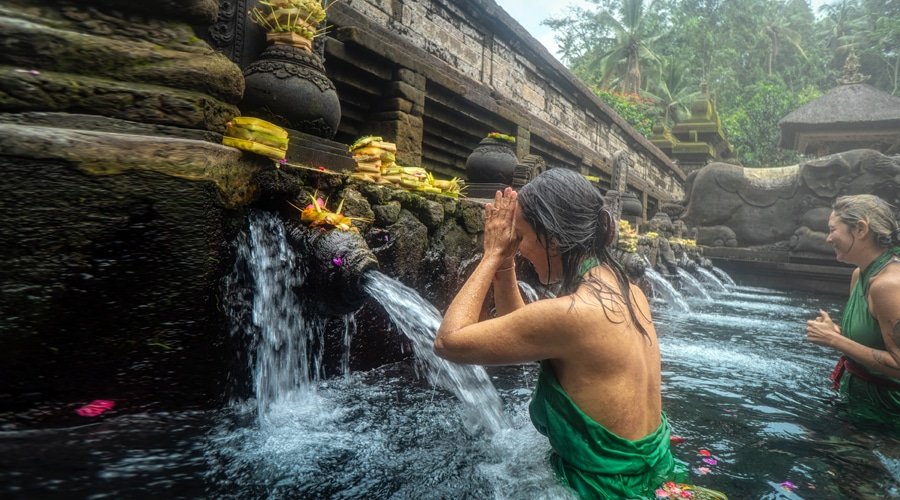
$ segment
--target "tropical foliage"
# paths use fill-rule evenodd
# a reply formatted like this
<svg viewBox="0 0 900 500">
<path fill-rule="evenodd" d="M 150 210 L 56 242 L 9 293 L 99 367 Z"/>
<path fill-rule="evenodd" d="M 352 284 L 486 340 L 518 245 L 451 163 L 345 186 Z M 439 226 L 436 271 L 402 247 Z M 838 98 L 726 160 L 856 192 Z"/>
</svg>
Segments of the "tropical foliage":
<svg viewBox="0 0 900 500">
<path fill-rule="evenodd" d="M 653 122 L 670 124 L 683 115 L 703 81 L 708 84 L 728 136 L 742 162 L 747 165 L 777 165 L 796 160 L 795 154 L 778 149 L 778 120 L 803 103 L 837 85 L 845 59 L 853 51 L 859 58 L 861 73 L 871 76 L 867 83 L 897 96 L 900 89 L 900 2 L 894 0 L 833 0 L 814 13 L 806 0 L 591 0 L 591 8 L 573 8 L 566 15 L 544 21 L 554 30 L 562 61 L 618 112 L 641 132 L 649 133 Z M 620 98 L 629 95 L 640 95 L 639 101 Z"/>
<path fill-rule="evenodd" d="M 598 97 L 616 111 L 616 113 L 632 125 L 637 130 L 644 135 L 648 135 L 652 132 L 653 122 L 652 111 L 648 100 L 643 98 L 637 94 L 629 94 L 603 89 L 595 85 L 591 88 Z"/>
</svg>

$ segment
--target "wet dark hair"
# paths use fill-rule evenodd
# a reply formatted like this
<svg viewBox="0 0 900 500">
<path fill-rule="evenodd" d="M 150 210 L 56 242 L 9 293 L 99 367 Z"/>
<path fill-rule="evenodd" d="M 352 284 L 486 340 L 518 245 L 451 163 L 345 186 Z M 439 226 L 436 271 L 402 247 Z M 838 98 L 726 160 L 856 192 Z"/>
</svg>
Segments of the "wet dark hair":
<svg viewBox="0 0 900 500">
<path fill-rule="evenodd" d="M 561 288 L 563 294 L 574 293 L 582 283 L 586 283 L 603 306 L 607 317 L 613 321 L 602 297 L 611 293 L 621 296 L 626 306 L 631 319 L 643 336 L 650 338 L 649 334 L 638 320 L 632 303 L 630 286 L 623 267 L 612 257 L 610 245 L 614 239 L 616 230 L 615 222 L 609 210 L 604 207 L 604 200 L 599 190 L 577 172 L 562 168 L 556 168 L 544 172 L 528 183 L 518 191 L 518 200 L 524 220 L 533 228 L 546 250 L 549 266 L 551 242 L 556 243 L 562 262 L 563 273 Z M 585 280 L 580 266 L 594 258 L 598 264 L 608 265 L 616 277 L 618 291 L 592 276 Z"/>
</svg>

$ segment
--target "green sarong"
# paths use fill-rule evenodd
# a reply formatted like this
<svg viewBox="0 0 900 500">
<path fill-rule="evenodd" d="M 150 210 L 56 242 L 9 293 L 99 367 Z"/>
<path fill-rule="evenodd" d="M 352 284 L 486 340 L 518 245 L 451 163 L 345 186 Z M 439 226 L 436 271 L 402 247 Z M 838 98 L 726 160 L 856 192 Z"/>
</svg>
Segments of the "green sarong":
<svg viewBox="0 0 900 500">
<path fill-rule="evenodd" d="M 671 479 L 675 462 L 670 451 L 670 432 L 667 417 L 662 413 L 661 423 L 655 432 L 641 439 L 630 441 L 613 434 L 579 409 L 559 384 L 548 361 L 541 364 L 540 376 L 529 407 L 531 419 L 538 431 L 549 438 L 552 449 L 550 461 L 558 478 L 584 499 L 613 499 L 654 498 L 656 489 L 665 481 Z"/>
<path fill-rule="evenodd" d="M 840 373 L 840 363 L 833 377 L 838 377 L 840 393 L 847 398 L 852 410 L 872 417 L 896 417 L 900 415 L 900 381 L 871 371 L 850 359 L 842 361 L 847 367 L 847 374 Z M 892 247 L 877 258 L 861 274 L 851 293 L 844 311 L 841 323 L 842 334 L 850 339 L 873 349 L 886 350 L 879 324 L 868 310 L 867 296 L 870 279 L 887 265 L 894 256 L 900 256 L 900 247 Z"/>
</svg>

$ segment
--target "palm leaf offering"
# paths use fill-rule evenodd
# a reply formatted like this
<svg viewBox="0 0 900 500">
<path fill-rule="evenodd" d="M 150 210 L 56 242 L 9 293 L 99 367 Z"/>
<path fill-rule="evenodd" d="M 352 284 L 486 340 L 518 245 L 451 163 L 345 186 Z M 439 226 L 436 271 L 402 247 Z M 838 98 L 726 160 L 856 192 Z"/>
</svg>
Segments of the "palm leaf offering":
<svg viewBox="0 0 900 500">
<path fill-rule="evenodd" d="M 284 129 L 262 119 L 250 117 L 238 116 L 227 123 L 223 139 L 224 145 L 262 155 L 275 160 L 281 160 L 285 158 L 289 141 L 288 132 Z"/>
<path fill-rule="evenodd" d="M 405 167 L 396 163 L 397 146 L 393 143 L 385 142 L 381 136 L 363 136 L 348 147 L 357 165 L 352 177 L 358 179 L 386 185 L 394 185 L 409 190 L 444 195 L 457 198 L 463 189 L 463 182 L 458 178 L 454 177 L 448 180 L 435 179 L 431 173 L 420 167 Z"/>
<path fill-rule="evenodd" d="M 271 33 L 293 33 L 309 40 L 321 35 L 324 31 L 317 26 L 325 19 L 327 10 L 331 4 L 324 4 L 319 0 L 262 0 L 259 7 L 255 7 L 250 10 L 251 19 Z"/>
</svg>

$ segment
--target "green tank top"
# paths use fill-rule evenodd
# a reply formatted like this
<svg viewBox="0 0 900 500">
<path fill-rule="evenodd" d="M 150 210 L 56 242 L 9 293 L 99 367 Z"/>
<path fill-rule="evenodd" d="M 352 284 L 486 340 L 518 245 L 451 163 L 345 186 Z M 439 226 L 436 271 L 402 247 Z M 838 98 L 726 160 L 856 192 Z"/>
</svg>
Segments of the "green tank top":
<svg viewBox="0 0 900 500">
<path fill-rule="evenodd" d="M 867 296 L 870 280 L 879 272 L 896 256 L 900 257 L 900 247 L 894 246 L 878 257 L 862 272 L 850 295 L 841 320 L 842 334 L 850 339 L 873 349 L 886 350 L 879 324 L 868 310 Z M 876 416 L 900 416 L 900 391 L 889 389 L 864 380 L 847 372 L 841 381 L 840 392 L 847 397 L 848 401 L 855 410 L 862 410 L 867 413 L 872 409 Z M 883 375 L 866 370 L 875 376 L 883 378 L 888 378 Z"/>
<path fill-rule="evenodd" d="M 558 478 L 576 492 L 581 498 L 606 499 L 654 498 L 656 489 L 664 482 L 672 479 L 675 463 L 670 450 L 670 432 L 666 414 L 662 413 L 660 426 L 650 435 L 634 441 L 626 440 L 611 432 L 581 411 L 559 384 L 548 361 L 543 361 L 529 410 L 531 419 L 538 431 L 549 438 L 552 448 L 550 462 Z"/>
</svg>

